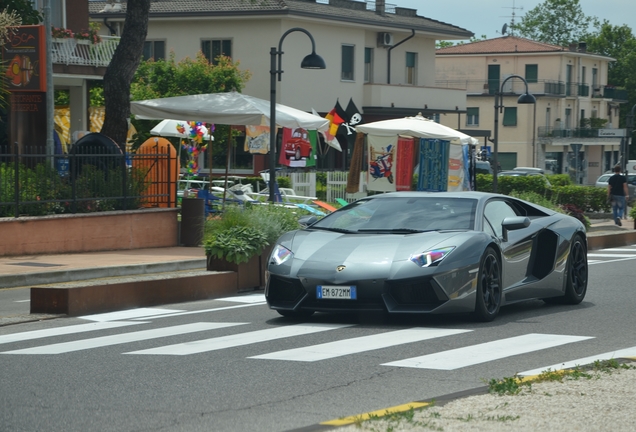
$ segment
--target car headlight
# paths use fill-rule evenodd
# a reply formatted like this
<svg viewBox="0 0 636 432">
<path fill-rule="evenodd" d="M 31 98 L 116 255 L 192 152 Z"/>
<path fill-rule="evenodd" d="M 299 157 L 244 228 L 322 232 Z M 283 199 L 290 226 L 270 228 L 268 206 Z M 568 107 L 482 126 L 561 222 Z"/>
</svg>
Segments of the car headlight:
<svg viewBox="0 0 636 432">
<path fill-rule="evenodd" d="M 293 257 L 293 253 L 288 249 L 282 245 L 278 244 L 272 250 L 270 262 L 271 264 L 280 265 L 288 260 Z"/>
<path fill-rule="evenodd" d="M 438 264 L 456 247 L 447 247 L 445 248 L 436 249 L 420 253 L 411 255 L 410 260 L 420 267 L 426 267 L 430 266 L 434 264 Z"/>
</svg>

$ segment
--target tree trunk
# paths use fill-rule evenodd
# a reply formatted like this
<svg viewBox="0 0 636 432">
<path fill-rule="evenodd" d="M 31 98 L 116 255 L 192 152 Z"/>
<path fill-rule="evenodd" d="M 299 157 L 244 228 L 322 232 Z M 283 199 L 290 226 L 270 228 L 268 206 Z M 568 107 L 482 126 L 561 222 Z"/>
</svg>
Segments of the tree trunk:
<svg viewBox="0 0 636 432">
<path fill-rule="evenodd" d="M 101 132 L 115 141 L 125 153 L 128 128 L 128 122 L 130 115 L 130 86 L 141 59 L 148 28 L 148 18 L 150 6 L 150 0 L 128 0 L 124 29 L 119 43 L 104 76 L 105 120 Z"/>
</svg>

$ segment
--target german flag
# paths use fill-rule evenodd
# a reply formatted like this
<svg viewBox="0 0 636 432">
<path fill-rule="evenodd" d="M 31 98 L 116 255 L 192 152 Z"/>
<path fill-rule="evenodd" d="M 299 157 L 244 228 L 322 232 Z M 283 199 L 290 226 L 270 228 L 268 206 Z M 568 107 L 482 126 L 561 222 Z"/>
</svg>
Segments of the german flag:
<svg viewBox="0 0 636 432">
<path fill-rule="evenodd" d="M 337 100 L 335 107 L 324 117 L 330 121 L 329 134 L 333 136 L 337 134 L 338 129 L 342 123 L 346 122 L 347 115 L 345 111 L 341 106 Z"/>
</svg>

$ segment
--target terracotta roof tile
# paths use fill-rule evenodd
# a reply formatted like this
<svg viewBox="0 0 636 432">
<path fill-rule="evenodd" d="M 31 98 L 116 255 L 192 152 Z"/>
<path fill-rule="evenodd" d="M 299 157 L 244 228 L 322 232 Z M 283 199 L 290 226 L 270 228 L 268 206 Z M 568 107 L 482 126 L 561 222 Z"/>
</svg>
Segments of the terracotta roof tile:
<svg viewBox="0 0 636 432">
<path fill-rule="evenodd" d="M 483 54 L 522 53 L 551 52 L 556 52 L 567 51 L 567 49 L 559 46 L 531 40 L 514 36 L 503 36 L 503 37 L 463 44 L 457 45 L 436 50 L 436 55 L 465 54 Z"/>
</svg>

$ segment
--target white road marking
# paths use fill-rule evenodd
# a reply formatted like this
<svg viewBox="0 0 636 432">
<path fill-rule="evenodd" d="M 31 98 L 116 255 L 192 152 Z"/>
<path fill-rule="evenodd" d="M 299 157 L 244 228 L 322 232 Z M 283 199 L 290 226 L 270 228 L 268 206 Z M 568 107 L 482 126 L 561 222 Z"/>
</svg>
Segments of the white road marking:
<svg viewBox="0 0 636 432">
<path fill-rule="evenodd" d="M 259 359 L 284 360 L 292 361 L 312 362 L 389 347 L 431 339 L 473 331 L 471 330 L 464 330 L 417 328 L 407 329 L 354 338 L 294 349 L 286 350 L 250 357 L 248 358 Z"/>
<path fill-rule="evenodd" d="M 241 346 L 290 337 L 304 335 L 353 326 L 351 325 L 321 324 L 297 324 L 233 335 L 177 344 L 125 353 L 126 354 L 178 355 L 186 355 L 206 352 Z"/>
<path fill-rule="evenodd" d="M 154 319 L 187 315 L 191 315 L 203 313 L 214 312 L 228 310 L 254 306 L 265 304 L 265 302 L 261 303 L 255 303 L 243 304 L 232 306 L 223 307 L 207 309 L 202 310 L 186 311 L 181 311 L 173 313 L 153 316 L 151 316 L 144 318 L 135 318 L 142 320 Z"/>
<path fill-rule="evenodd" d="M 597 251 L 602 252 L 632 252 L 636 253 L 636 248 L 607 248 L 605 249 L 600 249 Z"/>
<path fill-rule="evenodd" d="M 4 352 L 1 354 L 58 354 L 115 345 L 172 336 L 216 329 L 241 325 L 248 323 L 193 323 L 189 324 L 140 331 L 81 340 L 10 351 Z"/>
<path fill-rule="evenodd" d="M 101 322 L 145 318 L 151 316 L 161 315 L 182 312 L 181 310 L 177 310 L 156 308 L 138 308 L 136 309 L 132 309 L 120 311 L 105 313 L 81 316 L 79 318 L 88 320 Z"/>
<path fill-rule="evenodd" d="M 552 371 L 564 369 L 573 368 L 577 366 L 582 366 L 591 364 L 598 360 L 607 360 L 630 357 L 636 357 L 636 347 L 633 347 L 624 349 L 582 358 L 575 360 L 544 367 L 531 370 L 519 373 L 518 375 L 523 376 L 537 375 L 548 369 L 552 370 Z"/>
<path fill-rule="evenodd" d="M 597 258 L 607 257 L 614 258 L 636 258 L 636 253 L 632 254 L 610 254 L 592 253 L 588 253 L 587 255 L 588 257 Z"/>
<path fill-rule="evenodd" d="M 452 370 L 526 353 L 540 350 L 589 339 L 593 337 L 544 334 L 529 334 L 490 342 L 407 359 L 383 364 L 385 366 L 390 366 L 445 370 Z"/>
<path fill-rule="evenodd" d="M 238 296 L 228 297 L 215 299 L 215 300 L 242 303 L 246 303 L 250 304 L 255 303 L 262 303 L 266 302 L 264 294 L 250 294 L 252 295 Z"/>
<path fill-rule="evenodd" d="M 19 303 L 30 302 L 30 299 L 26 300 L 19 300 L 13 302 Z"/>
<path fill-rule="evenodd" d="M 44 338 L 94 331 L 117 328 L 134 325 L 143 324 L 146 322 L 98 322 L 94 323 L 84 324 L 46 329 L 9 334 L 0 336 L 0 344 Z"/>
</svg>

